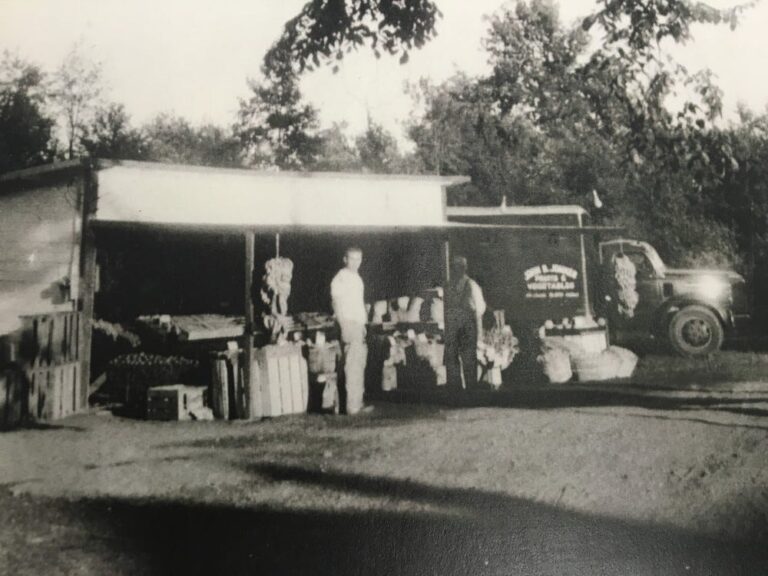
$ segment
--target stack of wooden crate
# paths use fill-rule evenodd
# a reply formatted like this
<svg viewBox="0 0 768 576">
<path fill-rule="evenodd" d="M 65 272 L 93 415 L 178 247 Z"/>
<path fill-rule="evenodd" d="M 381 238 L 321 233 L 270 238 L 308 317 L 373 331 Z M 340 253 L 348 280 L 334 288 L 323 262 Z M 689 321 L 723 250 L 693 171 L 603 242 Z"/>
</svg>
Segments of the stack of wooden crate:
<svg viewBox="0 0 768 576">
<path fill-rule="evenodd" d="M 80 331 L 80 314 L 75 312 L 64 312 L 24 318 L 28 324 L 27 336 L 29 340 L 27 344 L 28 352 L 31 359 L 27 371 L 28 388 L 27 415 L 31 420 L 53 420 L 65 417 L 78 411 L 85 405 L 86 397 L 81 387 L 80 364 L 78 356 L 78 347 Z"/>
<path fill-rule="evenodd" d="M 281 345 L 271 345 L 255 350 L 251 362 L 251 378 L 249 386 L 244 386 L 241 351 L 234 351 L 216 354 L 213 359 L 211 385 L 211 405 L 215 417 L 220 419 L 269 417 L 306 412 L 309 398 L 309 382 L 307 361 L 303 356 L 301 344 L 288 343 Z"/>
<path fill-rule="evenodd" d="M 301 344 L 285 344 L 283 345 L 271 345 L 255 350 L 252 362 L 250 394 L 252 410 L 264 417 L 269 417 L 306 412 L 308 404 L 308 367 L 302 353 Z"/>
<path fill-rule="evenodd" d="M 211 359 L 212 373 L 210 383 L 210 404 L 215 418 L 227 420 L 242 418 L 248 418 L 247 410 L 246 392 L 243 382 L 243 374 L 239 349 L 235 348 L 224 352 L 213 353 Z"/>
</svg>

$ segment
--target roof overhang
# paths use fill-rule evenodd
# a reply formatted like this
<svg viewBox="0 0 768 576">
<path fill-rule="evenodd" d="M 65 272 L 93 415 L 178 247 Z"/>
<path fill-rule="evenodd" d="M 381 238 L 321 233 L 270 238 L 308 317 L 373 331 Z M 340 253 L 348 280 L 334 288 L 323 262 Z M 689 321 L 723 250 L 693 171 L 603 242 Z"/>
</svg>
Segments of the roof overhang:
<svg viewBox="0 0 768 576">
<path fill-rule="evenodd" d="M 274 172 L 172 165 L 140 162 L 100 162 L 98 172 L 98 199 L 96 220 L 152 224 L 249 227 L 322 226 L 351 225 L 377 227 L 416 226 L 439 226 L 445 223 L 445 187 L 470 181 L 467 177 L 457 177 L 301 172 Z"/>
<path fill-rule="evenodd" d="M 538 225 L 493 225 L 449 222 L 432 226 L 407 225 L 389 226 L 363 226 L 351 224 L 333 225 L 230 225 L 136 222 L 109 220 L 97 220 L 92 223 L 97 230 L 114 231 L 133 233 L 142 231 L 149 232 L 193 233 L 206 234 L 240 234 L 244 232 L 254 232 L 258 234 L 289 234 L 306 235 L 329 234 L 349 235 L 362 234 L 371 236 L 376 235 L 448 235 L 452 233 L 469 232 L 526 233 L 589 234 L 607 233 L 612 234 L 622 232 L 623 228 L 598 226 Z"/>
</svg>

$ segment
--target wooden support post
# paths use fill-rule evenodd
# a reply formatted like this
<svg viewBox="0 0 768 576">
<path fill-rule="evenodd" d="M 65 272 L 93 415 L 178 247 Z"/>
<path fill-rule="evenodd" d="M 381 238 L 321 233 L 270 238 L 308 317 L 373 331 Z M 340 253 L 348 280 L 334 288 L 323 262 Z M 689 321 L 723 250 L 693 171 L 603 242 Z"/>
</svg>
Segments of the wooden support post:
<svg viewBox="0 0 768 576">
<path fill-rule="evenodd" d="M 245 232 L 245 281 L 244 285 L 245 307 L 244 339 L 243 356 L 243 380 L 245 404 L 245 417 L 250 418 L 260 418 L 262 414 L 260 398 L 261 398 L 260 389 L 255 389 L 258 385 L 253 373 L 254 344 L 253 340 L 254 320 L 254 310 L 252 298 L 255 251 L 255 232 Z"/>
<path fill-rule="evenodd" d="M 590 302 L 588 284 L 588 275 L 585 246 L 584 231 L 580 230 L 579 234 L 580 242 L 582 277 L 584 315 L 588 317 L 592 317 L 592 312 Z M 583 225 L 581 212 L 578 215 L 578 225 L 581 230 Z"/>
<path fill-rule="evenodd" d="M 444 286 L 446 289 L 450 280 L 450 245 L 449 241 L 445 241 L 443 246 L 444 258 L 444 263 L 445 267 L 444 272 Z"/>
<path fill-rule="evenodd" d="M 81 250 L 81 280 L 79 288 L 80 310 L 78 346 L 78 359 L 80 363 L 80 378 L 79 403 L 78 410 L 87 409 L 91 374 L 91 348 L 92 326 L 96 281 L 96 245 L 91 220 L 96 211 L 97 195 L 96 169 L 88 164 L 83 171 L 81 190 L 82 207 L 81 234 L 82 241 Z"/>
</svg>

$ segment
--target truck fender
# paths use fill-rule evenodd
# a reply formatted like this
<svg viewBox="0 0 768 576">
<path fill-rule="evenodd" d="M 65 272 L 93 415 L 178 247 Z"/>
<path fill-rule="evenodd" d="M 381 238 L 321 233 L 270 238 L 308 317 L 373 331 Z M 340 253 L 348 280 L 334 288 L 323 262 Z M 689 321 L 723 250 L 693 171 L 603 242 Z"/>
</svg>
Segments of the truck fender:
<svg viewBox="0 0 768 576">
<path fill-rule="evenodd" d="M 656 335 L 660 335 L 664 334 L 671 319 L 678 311 L 688 306 L 700 306 L 708 309 L 714 313 L 724 328 L 730 328 L 732 324 L 729 312 L 727 308 L 713 305 L 712 303 L 693 298 L 675 298 L 663 304 L 658 311 L 656 316 L 655 327 L 654 325 Z"/>
</svg>

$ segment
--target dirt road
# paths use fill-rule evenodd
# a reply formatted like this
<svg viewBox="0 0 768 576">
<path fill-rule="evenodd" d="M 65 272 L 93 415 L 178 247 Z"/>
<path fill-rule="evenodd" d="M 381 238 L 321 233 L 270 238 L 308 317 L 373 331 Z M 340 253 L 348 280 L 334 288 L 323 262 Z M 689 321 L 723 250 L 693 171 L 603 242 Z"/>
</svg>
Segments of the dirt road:
<svg viewBox="0 0 768 576">
<path fill-rule="evenodd" d="M 569 389 L 568 394 L 519 394 L 500 399 L 477 398 L 449 407 L 379 403 L 372 414 L 356 417 L 300 416 L 246 424 L 218 422 L 151 423 L 95 414 L 70 418 L 46 429 L 24 430 L 0 434 L 0 573 L 17 574 L 657 574 L 759 574 L 768 571 L 765 541 L 768 534 L 768 384 L 755 383 L 703 391 Z"/>
</svg>

